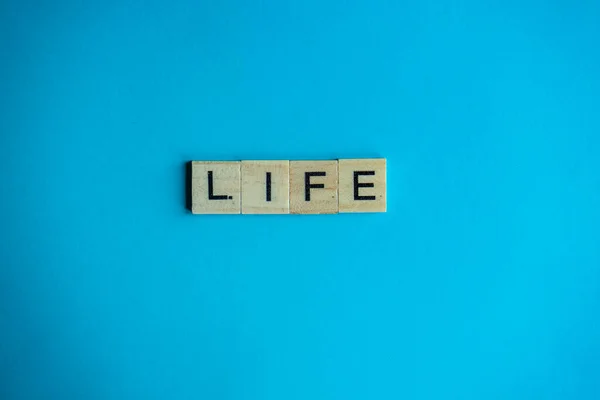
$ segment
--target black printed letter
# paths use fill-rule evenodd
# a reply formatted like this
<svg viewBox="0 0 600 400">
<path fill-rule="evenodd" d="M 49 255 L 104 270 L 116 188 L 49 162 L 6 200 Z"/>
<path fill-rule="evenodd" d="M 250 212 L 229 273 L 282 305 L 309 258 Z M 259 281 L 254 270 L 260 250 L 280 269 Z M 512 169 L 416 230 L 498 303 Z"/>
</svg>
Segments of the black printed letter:
<svg viewBox="0 0 600 400">
<path fill-rule="evenodd" d="M 232 196 L 222 195 L 213 195 L 214 188 L 213 187 L 213 171 L 208 171 L 208 196 L 209 200 L 223 200 L 232 199 Z"/>
<path fill-rule="evenodd" d="M 376 200 L 376 196 L 359 196 L 359 187 L 374 187 L 374 183 L 359 183 L 359 175 L 375 175 L 375 171 L 354 171 L 354 200 Z"/>
<path fill-rule="evenodd" d="M 266 172 L 266 201 L 269 202 L 271 201 L 271 172 Z"/>
<path fill-rule="evenodd" d="M 310 201 L 310 189 L 313 188 L 323 188 L 326 186 L 323 184 L 311 184 L 310 181 L 310 177 L 313 176 L 326 176 L 326 172 L 305 172 L 305 201 Z"/>
</svg>

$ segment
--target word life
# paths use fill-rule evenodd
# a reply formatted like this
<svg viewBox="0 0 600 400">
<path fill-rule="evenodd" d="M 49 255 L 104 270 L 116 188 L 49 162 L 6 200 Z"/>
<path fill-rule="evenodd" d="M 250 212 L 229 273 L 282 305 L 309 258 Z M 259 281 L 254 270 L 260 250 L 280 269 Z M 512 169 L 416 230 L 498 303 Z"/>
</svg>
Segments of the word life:
<svg viewBox="0 0 600 400">
<path fill-rule="evenodd" d="M 269 160 L 257 161 L 191 161 L 191 210 L 193 214 L 318 214 L 386 212 L 386 159 L 351 159 L 308 161 Z"/>
</svg>

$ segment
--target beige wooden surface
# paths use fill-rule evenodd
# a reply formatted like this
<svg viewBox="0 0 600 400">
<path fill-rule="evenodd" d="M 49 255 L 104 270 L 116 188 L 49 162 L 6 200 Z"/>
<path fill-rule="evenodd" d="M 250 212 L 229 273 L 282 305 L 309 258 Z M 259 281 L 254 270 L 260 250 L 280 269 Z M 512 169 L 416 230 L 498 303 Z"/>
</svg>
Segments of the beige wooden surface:
<svg viewBox="0 0 600 400">
<path fill-rule="evenodd" d="M 386 159 L 381 158 L 379 159 L 339 159 L 339 213 L 345 213 L 380 212 L 386 212 Z M 359 187 L 364 184 L 368 185 L 372 183 L 373 187 Z M 355 183 L 355 171 L 359 174 Z M 355 195 L 357 189 L 358 199 Z M 374 197 L 374 199 L 366 199 L 370 197 Z"/>
<path fill-rule="evenodd" d="M 330 214 L 338 212 L 338 189 L 337 191 L 338 176 L 337 172 L 338 166 L 338 161 L 324 160 L 322 161 L 290 161 L 290 213 L 295 214 Z M 314 185 L 324 185 L 324 188 L 314 188 L 310 189 L 310 200 L 306 200 L 306 172 L 313 173 L 325 173 L 325 176 L 310 176 L 310 183 Z"/>
<path fill-rule="evenodd" d="M 201 161 L 194 161 L 192 164 L 191 194 L 192 192 L 192 213 L 197 214 L 239 214 L 241 211 L 241 201 L 240 170 L 241 162 Z M 212 172 L 213 182 L 213 196 L 226 196 L 226 199 L 209 199 L 209 172 Z"/>
<path fill-rule="evenodd" d="M 250 160 L 241 162 L 242 190 L 242 214 L 289 214 L 289 160 L 277 160 L 257 161 Z M 267 174 L 269 174 L 270 180 L 270 190 L 267 194 Z"/>
</svg>

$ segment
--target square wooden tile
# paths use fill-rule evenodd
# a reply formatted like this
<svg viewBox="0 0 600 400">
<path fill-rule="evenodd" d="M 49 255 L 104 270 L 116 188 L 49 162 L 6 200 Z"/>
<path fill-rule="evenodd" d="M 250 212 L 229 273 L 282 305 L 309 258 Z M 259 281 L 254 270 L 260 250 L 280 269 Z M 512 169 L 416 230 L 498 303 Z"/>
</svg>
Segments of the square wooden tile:
<svg viewBox="0 0 600 400">
<path fill-rule="evenodd" d="M 192 164 L 191 194 L 192 192 L 192 213 L 197 214 L 239 214 L 241 210 L 240 162 L 202 161 L 194 161 Z"/>
<path fill-rule="evenodd" d="M 242 187 L 242 214 L 289 214 L 289 160 L 270 160 L 268 161 L 241 161 Z"/>
<path fill-rule="evenodd" d="M 345 213 L 380 212 L 386 212 L 386 159 L 382 158 L 378 159 L 339 159 L 339 213 Z"/>
<path fill-rule="evenodd" d="M 290 161 L 290 212 L 293 214 L 330 214 L 338 212 L 338 161 Z"/>
</svg>

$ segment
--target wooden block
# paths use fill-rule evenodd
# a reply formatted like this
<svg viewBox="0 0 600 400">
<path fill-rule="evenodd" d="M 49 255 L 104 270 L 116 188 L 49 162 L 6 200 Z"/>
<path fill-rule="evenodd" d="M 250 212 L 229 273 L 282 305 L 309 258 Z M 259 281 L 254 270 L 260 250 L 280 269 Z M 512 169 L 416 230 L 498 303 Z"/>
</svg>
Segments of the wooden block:
<svg viewBox="0 0 600 400">
<path fill-rule="evenodd" d="M 242 214 L 289 214 L 289 160 L 281 160 L 279 161 L 242 161 L 241 165 L 242 183 Z"/>
<path fill-rule="evenodd" d="M 386 159 L 382 158 L 380 159 L 339 159 L 339 213 L 345 213 L 378 212 L 386 212 Z"/>
<path fill-rule="evenodd" d="M 290 212 L 293 214 L 330 214 L 338 212 L 338 161 L 290 161 Z"/>
<path fill-rule="evenodd" d="M 239 214 L 241 210 L 240 162 L 200 161 L 194 161 L 192 164 L 192 177 L 191 181 L 192 203 L 192 213 L 197 214 Z"/>
</svg>

